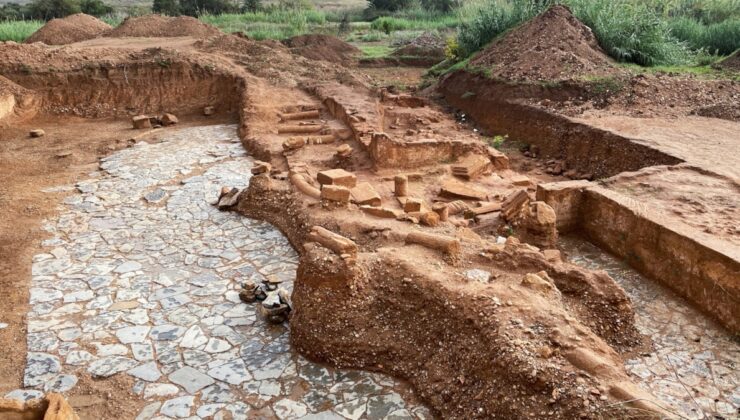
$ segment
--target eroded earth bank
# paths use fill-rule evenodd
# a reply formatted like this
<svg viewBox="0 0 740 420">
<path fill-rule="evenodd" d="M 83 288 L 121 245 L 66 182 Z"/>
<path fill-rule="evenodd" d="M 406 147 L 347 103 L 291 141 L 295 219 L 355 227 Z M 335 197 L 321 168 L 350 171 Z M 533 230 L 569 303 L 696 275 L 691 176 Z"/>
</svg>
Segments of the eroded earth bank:
<svg viewBox="0 0 740 420">
<path fill-rule="evenodd" d="M 433 93 L 414 95 L 369 87 L 369 78 L 349 62 L 335 63 L 307 58 L 278 43 L 253 41 L 200 28 L 194 34 L 137 31 L 131 30 L 62 46 L 0 44 L 0 113 L 4 212 L 14 215 L 2 222 L 3 323 L 0 335 L 12 348 L 0 359 L 7 412 L 18 412 L 46 393 L 61 393 L 81 418 L 593 418 L 737 416 L 740 400 L 737 334 L 738 306 L 737 165 L 727 162 L 714 171 L 707 166 L 712 145 L 684 145 L 682 136 L 656 128 L 684 115 L 660 115 L 661 106 L 649 103 L 650 118 L 623 115 L 619 96 L 571 102 L 590 88 L 570 80 L 550 90 L 508 74 L 506 85 L 464 71 L 444 77 L 438 88 L 447 103 L 466 111 L 485 132 L 514 136 L 528 147 L 500 152 Z M 712 109 L 718 119 L 699 113 L 674 130 L 685 132 L 711 126 L 721 147 L 736 147 L 738 126 L 726 105 Z M 653 310 L 642 284 L 664 283 L 674 291 L 650 288 L 666 310 Z M 632 268 L 618 267 L 583 238 L 625 259 Z M 589 53 L 587 70 L 602 74 L 611 65 Z M 718 82 L 727 96 L 737 95 L 737 82 Z M 575 25 L 557 9 L 544 17 Z M 510 68 L 528 75 L 518 57 Z M 671 113 L 691 112 L 678 105 Z"/>
</svg>

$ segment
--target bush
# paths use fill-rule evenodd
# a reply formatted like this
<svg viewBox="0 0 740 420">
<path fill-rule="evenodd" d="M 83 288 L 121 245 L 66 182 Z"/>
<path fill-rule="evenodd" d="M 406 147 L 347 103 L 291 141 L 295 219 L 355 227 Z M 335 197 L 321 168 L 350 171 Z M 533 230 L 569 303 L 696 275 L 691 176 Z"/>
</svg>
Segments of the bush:
<svg viewBox="0 0 740 420">
<path fill-rule="evenodd" d="M 369 8 L 371 8 L 380 11 L 387 11 L 392 12 L 397 11 L 408 8 L 413 4 L 413 0 L 369 0 Z"/>
<path fill-rule="evenodd" d="M 22 20 L 26 12 L 24 7 L 16 3 L 8 3 L 0 7 L 0 21 Z"/>
<path fill-rule="evenodd" d="M 35 0 L 28 5 L 28 16 L 34 19 L 46 20 L 50 20 L 54 18 L 62 18 L 72 14 L 78 13 L 81 11 L 78 3 L 72 0 Z"/>
<path fill-rule="evenodd" d="M 102 16 L 107 15 L 113 12 L 113 8 L 107 5 L 100 0 L 81 0 L 80 5 L 81 12 L 90 15 L 98 17 Z"/>
<path fill-rule="evenodd" d="M 242 11 L 247 12 L 256 12 L 262 8 L 261 0 L 244 0 L 243 4 Z"/>
<path fill-rule="evenodd" d="M 695 50 L 703 50 L 712 54 L 727 55 L 731 54 L 738 48 L 740 48 L 740 18 L 729 19 L 722 22 L 706 25 L 695 19 L 690 17 L 680 17 L 670 21 L 669 26 L 672 35 L 678 39 L 687 43 L 689 47 Z"/>
<path fill-rule="evenodd" d="M 568 0 L 567 3 L 575 14 L 581 21 L 592 29 L 602 48 L 610 55 L 619 61 L 636 63 L 644 66 L 684 64 L 689 60 L 690 54 L 684 45 L 672 36 L 666 21 L 650 7 L 646 3 L 627 0 Z"/>
<path fill-rule="evenodd" d="M 180 9 L 179 5 L 178 0 L 154 0 L 152 6 L 152 12 L 160 14 L 170 16 L 178 16 L 180 13 Z"/>
<path fill-rule="evenodd" d="M 235 6 L 227 0 L 179 0 L 179 10 L 181 14 L 191 16 L 198 16 L 202 14 L 210 14 L 217 15 L 227 13 L 232 13 L 237 11 Z"/>
</svg>

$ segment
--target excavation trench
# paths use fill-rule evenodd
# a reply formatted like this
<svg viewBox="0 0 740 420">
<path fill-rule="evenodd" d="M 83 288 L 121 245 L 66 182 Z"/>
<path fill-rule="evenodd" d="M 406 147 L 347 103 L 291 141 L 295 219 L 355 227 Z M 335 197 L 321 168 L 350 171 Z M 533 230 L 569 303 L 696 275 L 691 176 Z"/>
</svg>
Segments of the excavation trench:
<svg viewBox="0 0 740 420">
<path fill-rule="evenodd" d="M 313 360 L 393 374 L 409 380 L 432 407 L 448 415 L 459 398 L 501 398 L 489 405 L 502 414 L 537 416 L 515 400 L 529 398 L 531 389 L 513 391 L 514 401 L 507 401 L 509 387 L 535 382 L 547 393 L 538 404 L 547 407 L 551 385 L 531 378 L 528 364 L 517 365 L 516 355 L 482 366 L 488 358 L 465 353 L 470 347 L 512 349 L 492 324 L 477 320 L 479 306 L 468 306 L 475 292 L 446 286 L 440 278 L 454 273 L 439 269 L 440 280 L 414 270 L 412 260 L 439 257 L 416 250 L 408 255 L 394 255 L 394 247 L 374 246 L 380 257 L 365 256 L 361 262 L 368 271 L 352 276 L 335 268 L 343 263 L 320 250 L 303 251 L 307 221 L 291 192 L 266 180 L 251 180 L 250 161 L 239 142 L 235 125 L 162 130 L 159 143 L 143 143 L 105 158 L 95 176 L 77 184 L 58 215 L 46 225 L 54 237 L 43 244 L 49 249 L 34 258 L 28 319 L 28 352 L 24 382 L 27 388 L 69 391 L 92 376 L 107 377 L 125 371 L 132 391 L 147 401 L 137 403 L 137 413 L 173 415 L 183 410 L 205 416 L 225 409 L 237 417 L 261 415 L 383 418 L 387 416 L 426 418 L 431 416 L 403 383 L 376 372 L 339 370 L 314 363 L 292 352 L 288 327 L 267 325 L 252 306 L 239 303 L 238 282 L 276 274 L 290 291 L 298 269 L 298 297 L 293 345 Z M 737 406 L 737 374 L 732 371 L 738 355 L 728 334 L 667 297 L 665 307 L 679 305 L 679 311 L 707 336 L 696 341 L 693 328 L 676 328 L 677 319 L 666 320 L 645 302 L 646 296 L 669 296 L 662 288 L 642 293 L 643 279 L 578 240 L 565 239 L 562 248 L 591 268 L 606 268 L 631 294 L 638 317 L 638 328 L 657 344 L 650 356 L 628 357 L 625 365 L 639 383 L 670 404 L 672 410 L 693 415 L 699 412 L 726 413 Z M 128 110 L 147 111 L 174 110 L 188 114 L 210 104 L 226 115 L 240 115 L 245 136 L 247 89 L 243 80 L 226 74 L 214 75 L 208 68 L 177 63 L 151 63 L 120 68 L 93 68 L 66 74 L 40 75 L 14 74 L 13 81 L 43 93 L 42 109 L 46 112 L 71 113 L 86 116 L 125 115 Z M 629 149 L 621 160 L 603 159 L 603 152 L 594 153 L 582 168 L 601 176 L 654 164 L 676 164 L 678 159 L 654 151 L 642 162 L 631 162 Z M 404 336 L 386 335 L 382 346 L 346 332 L 355 324 L 372 329 L 365 316 L 407 332 L 426 346 L 410 350 Z M 273 223 L 285 236 L 271 225 L 233 213 L 221 212 L 211 205 L 222 185 L 246 189 L 238 208 L 244 214 Z M 428 303 L 428 311 L 454 323 L 419 326 L 413 301 Z M 616 141 L 591 143 L 583 150 L 607 150 L 607 155 L 632 146 Z M 563 403 L 559 417 L 580 413 L 574 396 Z M 374 301 L 363 301 L 355 289 L 347 296 L 347 283 L 377 294 Z M 460 344 L 448 355 L 429 347 L 441 340 Z M 337 106 L 324 101 L 337 120 L 349 119 Z M 419 280 L 420 290 L 409 291 L 406 274 Z M 337 322 L 324 323 L 315 314 L 328 311 Z M 457 153 L 450 144 L 442 144 L 439 154 Z M 546 119 L 537 122 L 559 128 L 563 122 Z M 450 309 L 446 299 L 451 295 L 461 310 Z M 500 379 L 499 389 L 477 389 Z M 470 337 L 466 329 L 475 327 L 482 337 Z M 320 337 L 321 328 L 330 328 L 335 335 Z M 687 371 L 670 363 L 691 362 Z M 400 152 L 412 154 L 419 145 L 413 144 Z M 620 318 L 603 315 L 607 325 Z M 600 339 L 588 331 L 588 341 Z M 259 158 L 276 155 L 267 150 Z M 385 265 L 400 269 L 387 273 Z M 577 154 L 567 154 L 576 165 Z M 666 328 L 654 329 L 653 320 Z M 665 369 L 650 369 L 660 362 Z M 574 375 L 562 380 L 575 383 Z"/>
</svg>

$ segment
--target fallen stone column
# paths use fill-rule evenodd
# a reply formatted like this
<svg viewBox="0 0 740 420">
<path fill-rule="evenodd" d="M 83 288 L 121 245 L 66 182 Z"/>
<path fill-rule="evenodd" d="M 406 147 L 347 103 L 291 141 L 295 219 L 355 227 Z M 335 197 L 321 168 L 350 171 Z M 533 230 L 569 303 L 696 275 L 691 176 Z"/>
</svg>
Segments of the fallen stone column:
<svg viewBox="0 0 740 420">
<path fill-rule="evenodd" d="M 357 246 L 355 242 L 345 237 L 330 231 L 320 226 L 314 226 L 308 236 L 309 240 L 316 242 L 329 249 L 339 255 L 347 254 L 354 255 L 357 253 Z"/>
<path fill-rule="evenodd" d="M 321 191 L 310 184 L 306 181 L 303 175 L 295 173 L 293 173 L 290 177 L 291 182 L 298 190 L 307 195 L 311 197 L 316 199 L 320 199 L 321 195 Z"/>
<path fill-rule="evenodd" d="M 296 134 L 305 133 L 317 133 L 323 130 L 325 126 L 319 125 L 284 125 L 278 127 L 278 134 L 285 134 L 298 133 Z"/>
<path fill-rule="evenodd" d="M 412 232 L 407 235 L 405 242 L 408 244 L 416 244 L 445 253 L 451 256 L 457 256 L 460 252 L 460 241 L 457 239 L 438 235 L 419 232 Z"/>
<path fill-rule="evenodd" d="M 299 112 L 291 113 L 284 113 L 280 114 L 281 121 L 289 121 L 311 119 L 320 117 L 320 110 L 310 110 L 308 111 Z"/>
<path fill-rule="evenodd" d="M 470 219 L 480 215 L 499 211 L 501 208 L 501 203 L 488 203 L 476 208 L 472 208 L 465 210 L 464 215 L 466 219 Z"/>
</svg>

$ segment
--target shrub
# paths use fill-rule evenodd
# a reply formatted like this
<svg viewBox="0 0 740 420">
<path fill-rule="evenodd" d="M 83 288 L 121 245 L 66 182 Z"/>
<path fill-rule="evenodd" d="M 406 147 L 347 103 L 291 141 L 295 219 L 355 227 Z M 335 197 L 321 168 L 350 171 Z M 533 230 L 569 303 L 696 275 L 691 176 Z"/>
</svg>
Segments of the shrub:
<svg viewBox="0 0 740 420">
<path fill-rule="evenodd" d="M 113 8 L 107 5 L 100 0 L 80 0 L 80 6 L 81 12 L 90 15 L 98 17 L 104 16 L 109 14 L 113 12 Z"/>
<path fill-rule="evenodd" d="M 207 13 L 217 15 L 225 13 L 232 13 L 236 11 L 236 7 L 227 0 L 179 0 L 179 10 L 181 14 L 191 16 L 196 16 Z"/>
<path fill-rule="evenodd" d="M 571 8 L 573 12 L 581 21 L 592 29 L 602 48 L 610 55 L 619 61 L 630 62 L 646 66 L 662 64 L 669 65 L 686 63 L 690 56 L 685 46 L 671 35 L 668 25 L 656 12 L 645 3 L 628 0 L 568 0 L 567 3 Z"/>
<path fill-rule="evenodd" d="M 72 14 L 78 13 L 81 11 L 78 3 L 72 0 L 35 0 L 28 5 L 28 14 L 32 19 L 49 20 L 56 18 L 62 18 Z"/>
<path fill-rule="evenodd" d="M 712 54 L 728 55 L 733 53 L 736 49 L 740 47 L 740 18 L 729 19 L 722 22 L 705 25 L 694 18 L 688 17 L 680 17 L 669 21 L 669 27 L 673 36 L 682 41 L 685 41 L 693 50 L 704 50 Z"/>
<path fill-rule="evenodd" d="M 261 9 L 262 7 L 261 0 L 244 0 L 242 10 L 245 12 L 255 12 Z"/>
<path fill-rule="evenodd" d="M 413 4 L 413 0 L 369 0 L 369 8 L 381 11 L 388 11 L 392 12 L 408 8 Z"/>
<path fill-rule="evenodd" d="M 23 6 L 16 3 L 9 3 L 4 5 L 0 6 L 0 21 L 22 20 L 26 11 Z"/>
<path fill-rule="evenodd" d="M 180 12 L 179 4 L 177 0 L 154 0 L 152 6 L 152 11 L 163 15 L 174 16 L 179 16 Z"/>
</svg>

